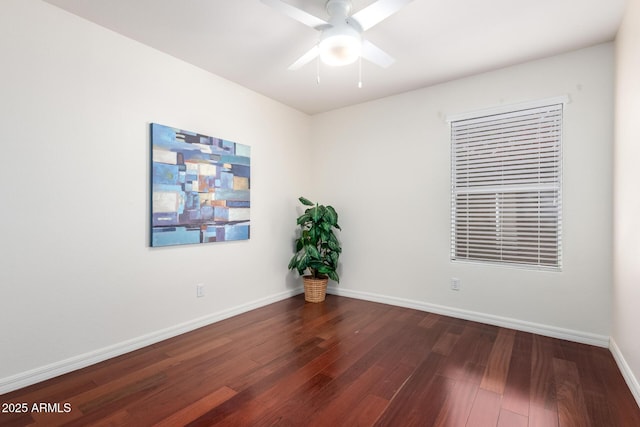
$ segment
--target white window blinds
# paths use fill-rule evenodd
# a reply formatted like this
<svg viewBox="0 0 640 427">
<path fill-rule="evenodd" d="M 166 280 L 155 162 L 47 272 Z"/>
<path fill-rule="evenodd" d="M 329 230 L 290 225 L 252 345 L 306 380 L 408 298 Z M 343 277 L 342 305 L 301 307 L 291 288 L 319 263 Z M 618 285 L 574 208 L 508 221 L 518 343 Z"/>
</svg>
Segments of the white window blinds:
<svg viewBox="0 0 640 427">
<path fill-rule="evenodd" d="M 562 103 L 558 103 L 513 111 L 451 121 L 452 196 L 451 219 L 451 256 L 453 260 L 479 261 L 557 269 L 561 267 L 561 175 Z"/>
</svg>

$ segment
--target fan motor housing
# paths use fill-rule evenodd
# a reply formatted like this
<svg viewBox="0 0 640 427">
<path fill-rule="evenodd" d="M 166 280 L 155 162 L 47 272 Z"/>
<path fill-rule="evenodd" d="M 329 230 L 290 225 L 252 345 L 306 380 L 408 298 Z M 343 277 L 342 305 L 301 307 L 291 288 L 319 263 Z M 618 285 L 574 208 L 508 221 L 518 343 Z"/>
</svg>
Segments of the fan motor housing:
<svg viewBox="0 0 640 427">
<path fill-rule="evenodd" d="M 328 0 L 326 4 L 325 8 L 330 17 L 346 18 L 350 13 L 352 9 L 352 5 L 350 0 Z"/>
</svg>

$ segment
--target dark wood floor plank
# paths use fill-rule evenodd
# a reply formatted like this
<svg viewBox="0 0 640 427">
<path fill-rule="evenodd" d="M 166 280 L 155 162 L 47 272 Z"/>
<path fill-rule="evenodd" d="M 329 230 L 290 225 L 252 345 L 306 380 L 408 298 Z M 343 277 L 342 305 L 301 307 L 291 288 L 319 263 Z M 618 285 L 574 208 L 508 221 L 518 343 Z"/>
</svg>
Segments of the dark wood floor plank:
<svg viewBox="0 0 640 427">
<path fill-rule="evenodd" d="M 389 401 L 375 395 L 369 394 L 362 399 L 358 405 L 352 408 L 352 409 L 336 426 L 344 425 L 345 426 L 372 426 L 380 417 L 388 405 Z"/>
<path fill-rule="evenodd" d="M 180 375 L 172 371 L 168 380 L 159 387 L 126 407 L 132 419 L 148 422 L 159 422 L 175 413 L 180 411 L 196 402 L 200 402 L 204 399 L 213 399 L 219 393 L 224 393 L 226 397 L 230 388 L 217 386 L 225 380 L 242 374 L 246 370 L 256 365 L 251 361 L 239 358 L 225 363 L 221 366 L 212 366 L 208 368 L 200 366 L 189 372 L 182 371 Z"/>
<path fill-rule="evenodd" d="M 35 421 L 30 413 L 2 413 L 0 416 L 1 425 L 4 427 L 22 427 L 36 424 Z"/>
<path fill-rule="evenodd" d="M 253 419 L 250 423 L 269 425 L 273 423 L 278 424 L 283 423 L 283 418 L 279 415 L 290 411 L 283 407 L 290 402 L 298 405 L 301 398 L 314 396 L 327 384 L 333 381 L 333 378 L 323 374 L 321 369 L 329 363 L 331 356 L 326 357 L 333 348 L 305 364 L 283 376 L 269 388 L 260 393 L 256 393 L 253 400 L 246 405 L 241 410 L 225 418 L 220 425 L 243 425 L 244 412 L 257 412 L 259 408 L 265 415 L 260 418 Z M 353 393 L 357 396 L 361 396 L 361 393 Z"/>
<path fill-rule="evenodd" d="M 395 323 L 397 330 L 397 334 L 403 338 L 386 351 L 384 357 L 380 359 L 377 363 L 388 370 L 392 370 L 399 365 L 403 365 L 411 369 L 414 369 L 423 362 L 428 355 L 433 351 L 433 347 L 442 335 L 445 327 L 441 324 L 437 324 L 428 329 L 419 326 L 419 319 L 415 319 L 416 323 L 403 324 Z"/>
<path fill-rule="evenodd" d="M 383 333 L 385 327 L 392 331 L 397 331 L 397 326 L 388 318 L 384 328 L 379 331 L 382 333 L 369 335 L 366 341 L 362 342 L 362 348 L 354 349 L 341 357 L 321 371 L 326 375 L 334 379 L 316 392 L 312 398 L 307 400 L 307 404 L 302 406 L 296 415 L 300 421 L 311 419 L 325 411 L 327 407 L 340 398 L 341 393 L 363 378 L 366 371 L 374 367 L 383 375 L 386 371 L 376 366 L 377 362 L 398 345 L 400 334 L 387 332 Z M 368 388 L 372 388 L 375 383 L 371 383 Z"/>
<path fill-rule="evenodd" d="M 103 418 L 92 423 L 90 427 L 106 427 L 119 426 L 131 425 L 135 424 L 131 421 L 129 413 L 125 410 L 118 410 Z"/>
<path fill-rule="evenodd" d="M 534 335 L 532 343 L 531 364 L 530 398 L 529 411 L 529 427 L 553 427 L 558 425 L 558 415 L 555 384 L 553 370 L 553 343 L 550 338 Z"/>
<path fill-rule="evenodd" d="M 418 325 L 425 328 L 430 328 L 434 325 L 440 320 L 441 316 L 437 314 L 432 313 L 428 313 L 419 323 Z"/>
<path fill-rule="evenodd" d="M 481 327 L 477 327 L 473 323 L 467 322 L 453 348 L 440 367 L 438 373 L 456 381 L 463 380 L 476 383 L 479 385 L 482 379 L 497 332 L 497 327 L 495 331 Z"/>
<path fill-rule="evenodd" d="M 340 392 L 325 406 L 315 413 L 315 416 L 306 424 L 310 427 L 321 427 L 339 425 L 348 417 L 351 411 L 361 403 L 368 394 L 367 393 L 376 383 L 381 381 L 385 375 L 385 370 L 375 364 L 358 376 L 357 380 L 353 381 Z"/>
<path fill-rule="evenodd" d="M 443 333 L 435 344 L 432 351 L 433 351 L 444 356 L 448 356 L 459 339 L 460 335 L 448 332 Z"/>
<path fill-rule="evenodd" d="M 305 424 L 313 412 L 310 408 L 317 400 L 317 398 L 334 379 L 321 373 L 319 373 L 306 380 L 300 387 L 290 390 L 289 396 L 270 408 L 267 412 L 252 420 L 252 425 L 262 425 L 266 426 L 277 425 L 287 425 L 296 426 Z M 235 421 L 232 416 L 228 421 Z"/>
<path fill-rule="evenodd" d="M 513 349 L 503 396 L 502 405 L 503 409 L 528 417 L 529 413 L 531 384 L 531 368 L 532 334 L 523 332 L 516 332 L 514 339 Z"/>
<path fill-rule="evenodd" d="M 384 378 L 379 382 L 373 385 L 369 391 L 370 394 L 378 396 L 387 401 L 391 400 L 415 370 L 415 366 L 411 366 L 401 362 L 390 368 L 386 368 Z"/>
<path fill-rule="evenodd" d="M 558 419 L 560 427 L 590 427 L 591 423 L 586 406 L 579 374 L 576 364 L 570 361 L 554 358 L 553 363 L 554 378 L 556 387 L 556 396 L 558 408 Z"/>
<path fill-rule="evenodd" d="M 319 412 L 326 412 L 328 407 L 332 407 L 331 413 L 336 412 L 337 402 L 341 404 L 350 399 L 339 396 L 342 390 L 353 386 L 354 382 L 362 383 L 367 376 L 364 372 L 379 359 L 379 355 L 395 348 L 393 343 L 401 340 L 398 334 L 382 333 L 373 333 L 363 330 L 356 338 L 360 345 L 352 348 L 342 357 L 345 351 L 344 347 L 338 344 L 320 357 L 317 360 L 334 360 L 320 372 L 326 377 L 334 379 L 324 387 L 314 390 L 314 395 L 305 400 L 306 404 L 301 405 L 301 409 L 294 411 L 294 419 L 278 419 L 278 423 L 290 423 L 299 425 L 320 416 Z M 385 315 L 381 317 L 372 317 L 366 327 L 374 331 L 379 331 L 378 327 L 384 327 L 395 331 L 399 326 L 392 310 L 385 309 Z M 381 379 L 377 379 L 368 385 L 367 389 Z M 353 326 L 346 325 L 347 330 L 353 330 Z M 320 365 L 310 371 L 314 372 Z M 385 372 L 379 369 L 381 375 Z M 264 420 L 266 426 L 270 424 Z M 335 352 L 336 348 L 339 352 Z"/>
<path fill-rule="evenodd" d="M 589 419 L 592 425 L 605 427 L 614 425 L 611 420 L 615 420 L 615 415 L 612 408 L 607 404 L 606 387 L 603 378 L 603 371 L 601 367 L 596 364 L 592 352 L 595 350 L 603 350 L 585 345 L 583 346 L 575 346 L 575 351 L 570 359 L 575 362 L 577 366 Z M 605 372 L 604 375 L 611 375 Z M 615 372 L 610 373 L 615 375 Z"/>
<path fill-rule="evenodd" d="M 512 412 L 508 410 L 502 409 L 500 412 L 497 427 L 528 427 L 528 417 Z"/>
<path fill-rule="evenodd" d="M 235 395 L 235 391 L 225 386 L 222 387 L 181 409 L 166 417 L 154 424 L 155 427 L 171 427 L 183 425 L 197 418 L 226 401 Z"/>
<path fill-rule="evenodd" d="M 501 397 L 499 394 L 480 388 L 477 394 L 470 413 L 466 426 L 471 427 L 494 427 L 497 425 L 500 412 L 501 401 Z"/>
<path fill-rule="evenodd" d="M 127 384 L 122 387 L 118 387 L 111 391 L 106 393 L 104 389 L 96 388 L 97 392 L 88 392 L 78 397 L 78 408 L 85 414 L 92 412 L 97 409 L 121 400 L 127 398 L 127 396 L 156 387 L 160 384 L 166 382 L 167 376 L 165 372 L 158 372 L 153 374 L 144 376 L 136 380 L 131 382 L 127 380 Z"/>
<path fill-rule="evenodd" d="M 363 326 L 360 334 L 357 334 L 355 341 L 360 341 L 360 345 L 354 348 L 345 355 L 349 357 L 337 357 L 337 359 L 323 369 L 323 372 L 326 376 L 334 378 L 339 376 L 346 371 L 354 371 L 359 365 L 350 363 L 355 359 L 360 359 L 365 356 L 369 358 L 374 358 L 376 353 L 374 348 L 381 340 L 390 338 L 387 334 L 370 334 L 367 330 L 378 331 L 378 328 L 393 328 L 393 317 L 375 317 L 372 315 L 367 324 Z M 227 416 L 224 408 L 220 408 L 195 421 L 194 425 L 213 422 L 221 423 Z M 247 413 L 252 411 L 248 410 L 250 403 L 240 400 L 248 394 L 243 391 L 239 392 L 238 399 L 240 403 L 232 409 L 237 413 Z M 263 390 L 256 390 L 256 386 L 252 385 L 249 389 L 251 394 L 262 403 L 262 409 L 269 408 L 263 404 L 265 398 L 261 391 Z M 353 331 L 353 325 L 335 323 L 334 326 L 339 329 L 346 328 L 348 333 Z M 390 308 L 382 306 L 378 306 L 373 312 L 377 314 L 380 309 L 388 313 Z M 282 376 L 285 369 L 290 369 L 290 366 L 280 366 L 276 372 Z M 242 420 L 228 421 L 232 425 L 235 421 L 242 422 L 255 421 L 253 420 Z M 360 373 L 359 370 L 351 374 L 352 377 L 358 377 Z M 307 411 L 312 411 L 316 410 L 313 406 L 307 405 Z M 315 313 L 316 306 L 304 306 L 311 308 Z M 294 347 L 295 352 L 300 352 L 300 347 Z M 287 361 L 287 359 L 277 358 L 273 360 Z M 338 368 L 336 370 L 336 365 L 346 367 L 346 369 Z M 264 380 L 259 380 L 256 384 L 264 383 Z M 319 351 L 323 349 L 319 346 L 315 346 Z M 286 358 L 291 359 L 290 353 Z M 304 337 L 305 333 L 298 336 Z M 323 353 L 320 358 L 324 357 Z M 233 416 L 230 420 L 234 420 Z M 363 367 L 367 365 L 362 364 Z"/>
<path fill-rule="evenodd" d="M 70 402 L 71 413 L 0 414 L 0 426 L 168 426 L 195 425 L 238 426 L 399 426 L 462 426 L 489 425 L 502 427 L 567 426 L 619 427 L 640 426 L 640 410 L 608 350 L 420 311 L 330 295 L 323 304 L 308 304 L 301 295 L 199 329 L 77 371 L 0 396 L 0 402 Z"/>
<path fill-rule="evenodd" d="M 502 395 L 506 384 L 507 377 L 511 356 L 515 334 L 515 330 L 504 329 L 500 329 L 497 336 L 490 353 L 489 358 L 480 386 L 482 389 Z"/>
<path fill-rule="evenodd" d="M 255 396 L 260 396 L 280 381 L 280 379 L 287 376 L 291 373 L 320 355 L 324 351 L 313 345 L 313 340 L 304 345 L 295 349 L 295 353 L 291 353 L 287 358 L 282 360 L 275 371 L 268 373 L 263 377 L 220 405 L 187 424 L 189 426 L 207 426 L 215 424 L 222 424 L 227 417 L 241 415 L 243 424 L 248 412 L 245 408 L 257 406 L 262 409 L 262 402 Z"/>
<path fill-rule="evenodd" d="M 410 426 L 424 426 L 433 425 L 455 381 L 437 374 L 440 365 L 444 357 L 435 353 L 430 353 L 424 361 L 415 370 L 392 399 L 389 405 L 375 425 L 380 426 L 391 426 L 395 425 Z"/>
<path fill-rule="evenodd" d="M 153 393 L 162 383 L 162 377 L 153 378 L 159 382 L 152 381 L 136 384 L 130 391 L 129 389 L 121 390 L 121 394 L 114 390 L 114 394 L 118 395 L 117 399 L 111 399 L 111 396 L 103 401 L 101 406 L 92 407 L 90 411 L 85 412 L 75 409 L 68 414 L 72 420 L 66 421 L 63 425 L 67 427 L 83 427 L 88 425 L 92 425 L 104 422 L 114 416 L 119 419 L 123 414 L 116 414 L 121 411 L 126 411 L 126 407 L 140 401 L 146 397 L 149 393 Z M 47 423 L 42 425 L 49 425 L 50 418 L 46 418 Z M 78 417 L 81 412 L 82 417 Z"/>
<path fill-rule="evenodd" d="M 457 380 L 455 384 L 442 405 L 434 426 L 441 427 L 465 427 L 474 402 L 479 389 L 477 382 L 471 382 L 463 380 Z"/>
<path fill-rule="evenodd" d="M 415 370 L 428 356 L 442 329 L 441 327 L 434 327 L 426 330 L 418 325 L 424 316 L 419 316 L 407 326 L 395 325 L 399 328 L 397 335 L 403 338 L 387 346 L 379 359 L 370 362 L 383 369 L 384 374 L 382 379 L 370 387 L 369 393 L 377 395 L 388 401 L 392 399 Z"/>
<path fill-rule="evenodd" d="M 336 378 L 352 367 L 357 361 L 364 357 L 384 340 L 393 340 L 390 337 L 399 335 L 399 327 L 394 321 L 394 313 L 391 311 L 374 319 L 360 330 L 360 333 L 351 340 L 345 341 L 339 344 L 341 351 L 340 357 L 337 357 L 334 362 L 327 366 L 323 371 L 325 374 Z"/>
<path fill-rule="evenodd" d="M 602 380 L 604 385 L 607 405 L 610 409 L 611 419 L 611 425 L 620 426 L 625 425 L 636 426 L 640 426 L 640 412 L 637 405 L 618 368 L 612 356 L 608 350 L 597 348 L 591 348 L 591 355 L 594 366 L 600 367 L 594 371 Z"/>
</svg>

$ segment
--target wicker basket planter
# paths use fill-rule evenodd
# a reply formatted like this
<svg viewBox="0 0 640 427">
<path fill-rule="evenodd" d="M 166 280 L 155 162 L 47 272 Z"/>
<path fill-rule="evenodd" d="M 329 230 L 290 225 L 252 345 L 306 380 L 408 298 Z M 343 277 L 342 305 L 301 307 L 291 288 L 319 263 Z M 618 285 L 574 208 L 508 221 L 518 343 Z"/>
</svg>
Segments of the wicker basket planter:
<svg viewBox="0 0 640 427">
<path fill-rule="evenodd" d="M 325 299 L 328 280 L 328 277 L 320 278 L 315 278 L 312 276 L 308 275 L 303 277 L 305 294 L 305 301 L 315 303 L 323 302 Z"/>
</svg>

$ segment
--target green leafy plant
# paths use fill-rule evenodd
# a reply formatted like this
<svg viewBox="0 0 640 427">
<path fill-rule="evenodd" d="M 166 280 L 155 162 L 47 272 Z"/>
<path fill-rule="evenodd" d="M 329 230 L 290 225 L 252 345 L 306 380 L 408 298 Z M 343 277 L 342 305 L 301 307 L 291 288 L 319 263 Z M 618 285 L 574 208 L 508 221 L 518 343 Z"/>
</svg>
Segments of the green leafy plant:
<svg viewBox="0 0 640 427">
<path fill-rule="evenodd" d="M 316 278 L 328 277 L 339 283 L 339 277 L 337 273 L 338 261 L 342 248 L 334 233 L 334 229 L 342 230 L 338 224 L 338 215 L 332 206 L 325 206 L 314 203 L 301 196 L 299 200 L 304 206 L 309 206 L 301 216 L 296 220 L 301 229 L 300 234 L 295 243 L 295 253 L 289 264 L 289 270 L 297 270 L 302 277 L 307 269 L 312 277 Z"/>
</svg>

